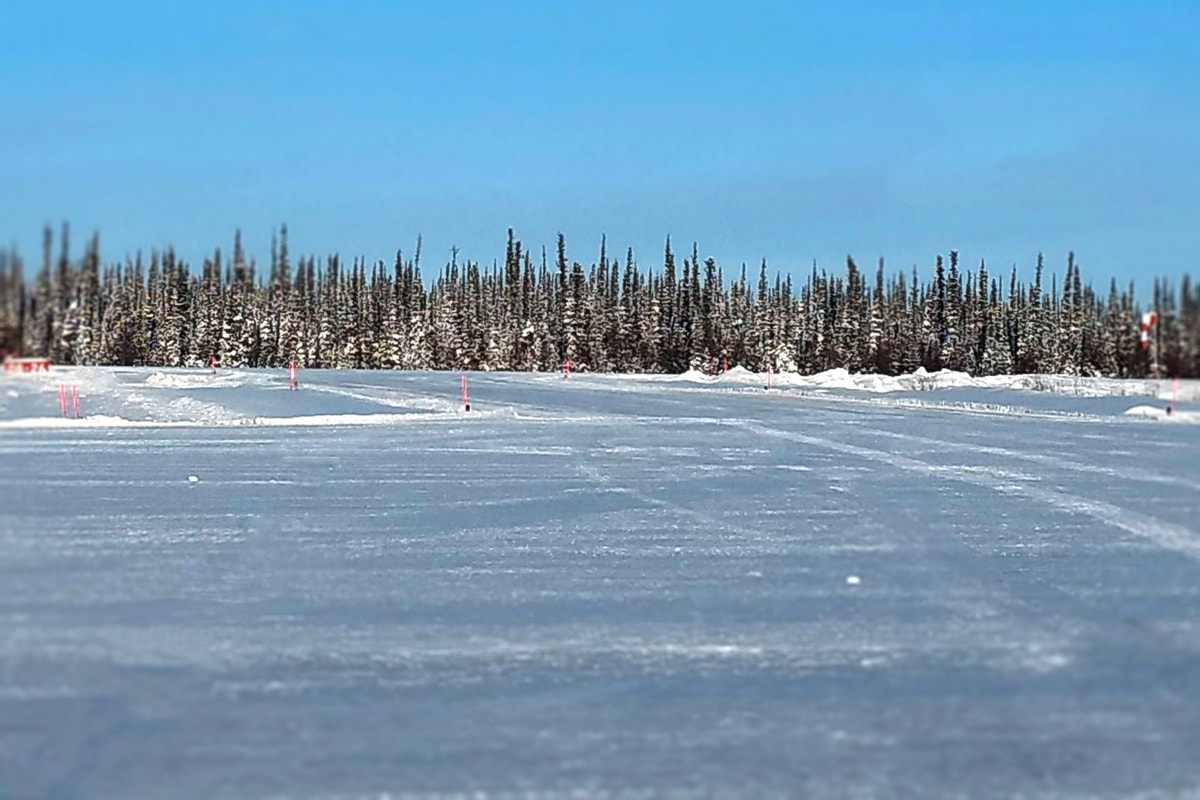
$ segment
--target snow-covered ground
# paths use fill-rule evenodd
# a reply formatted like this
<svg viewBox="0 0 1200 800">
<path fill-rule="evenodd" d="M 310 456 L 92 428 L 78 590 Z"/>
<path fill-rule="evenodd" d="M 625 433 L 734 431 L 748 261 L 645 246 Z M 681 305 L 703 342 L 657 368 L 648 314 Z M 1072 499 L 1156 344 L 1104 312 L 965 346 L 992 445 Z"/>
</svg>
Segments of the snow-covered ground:
<svg viewBox="0 0 1200 800">
<path fill-rule="evenodd" d="M 302 372 L 300 391 L 289 391 L 284 372 L 65 368 L 50 375 L 0 378 L 0 797 L 590 798 L 793 797 L 1200 797 L 1200 408 L 1200 385 L 1033 376 L 989 380 L 948 373 L 890 379 L 833 372 L 807 378 L 748 374 L 661 376 L 471 374 L 471 412 L 462 411 L 458 373 Z"/>
</svg>

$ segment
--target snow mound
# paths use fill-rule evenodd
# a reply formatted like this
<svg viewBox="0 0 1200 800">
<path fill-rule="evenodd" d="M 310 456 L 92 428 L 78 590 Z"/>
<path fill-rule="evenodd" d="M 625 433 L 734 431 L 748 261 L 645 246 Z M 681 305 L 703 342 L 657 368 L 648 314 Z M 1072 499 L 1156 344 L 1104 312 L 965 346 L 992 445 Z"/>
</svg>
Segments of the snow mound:
<svg viewBox="0 0 1200 800">
<path fill-rule="evenodd" d="M 927 373 L 923 368 L 914 373 L 914 378 L 919 379 L 931 380 L 937 388 L 956 388 L 960 387 L 973 388 L 981 385 L 978 381 L 967 373 L 946 369 L 933 373 Z"/>
<path fill-rule="evenodd" d="M 754 386 L 760 388 L 765 384 L 766 378 L 765 373 L 756 373 L 740 365 L 736 365 L 717 376 L 715 380 L 721 383 L 731 384 L 739 386 Z"/>
<path fill-rule="evenodd" d="M 794 373 L 783 373 L 776 376 L 775 381 L 777 385 L 811 389 L 863 391 L 874 393 L 886 393 L 910 391 L 924 391 L 953 388 L 979 388 L 986 384 L 966 373 L 945 369 L 931 374 L 922 368 L 911 374 L 892 376 L 870 373 L 852 373 L 844 368 L 835 368 L 811 375 L 801 375 Z"/>
<path fill-rule="evenodd" d="M 222 387 L 226 388 L 240 386 L 242 382 L 240 377 L 231 373 L 191 372 L 169 373 L 161 371 L 157 371 L 146 378 L 145 385 L 154 388 L 177 389 L 189 389 Z"/>
<path fill-rule="evenodd" d="M 876 377 L 878 376 L 852 376 L 845 368 L 836 368 L 797 379 L 801 384 L 821 388 L 854 389 L 858 388 L 859 378 Z"/>
<path fill-rule="evenodd" d="M 699 370 L 693 368 L 686 371 L 678 376 L 678 380 L 696 382 L 711 383 L 715 378 Z"/>
<path fill-rule="evenodd" d="M 157 415 L 168 420 L 179 421 L 194 421 L 202 423 L 219 423 L 231 421 L 236 416 L 232 411 L 221 405 L 198 400 L 194 398 L 185 396 L 173 399 L 163 407 L 156 409 Z"/>
<path fill-rule="evenodd" d="M 1126 416 L 1145 418 L 1163 421 L 1195 424 L 1200 423 L 1200 412 L 1190 411 L 1168 411 L 1166 407 L 1139 405 L 1131 408 L 1124 412 Z"/>
</svg>

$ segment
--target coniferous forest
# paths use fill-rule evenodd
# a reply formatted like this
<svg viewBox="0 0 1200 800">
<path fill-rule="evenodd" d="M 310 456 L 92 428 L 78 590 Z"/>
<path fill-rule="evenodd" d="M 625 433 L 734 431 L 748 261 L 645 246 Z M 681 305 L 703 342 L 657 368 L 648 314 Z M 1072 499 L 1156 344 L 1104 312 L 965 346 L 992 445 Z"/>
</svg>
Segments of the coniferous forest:
<svg viewBox="0 0 1200 800">
<path fill-rule="evenodd" d="M 699 255 L 696 243 L 680 255 L 669 238 L 652 268 L 639 262 L 632 251 L 611 252 L 604 239 L 582 263 L 560 235 L 553 251 L 528 248 L 509 231 L 502 263 L 459 262 L 456 253 L 434 273 L 422 274 L 420 239 L 410 255 L 398 252 L 393 263 L 291 255 L 285 225 L 273 237 L 268 263 L 261 266 L 243 251 L 239 232 L 227 254 L 218 249 L 200 265 L 185 264 L 170 248 L 117 263 L 102 263 L 99 235 L 93 235 L 76 258 L 65 224 L 58 236 L 46 228 L 40 264 L 29 266 L 15 250 L 0 251 L 0 348 L 71 365 L 207 366 L 212 358 L 225 367 L 281 367 L 292 361 L 309 368 L 556 370 L 568 359 L 575 370 L 633 372 L 715 371 L 723 365 L 813 373 L 833 368 L 888 374 L 947 368 L 976 374 L 1041 373 L 1141 377 L 1151 373 L 1156 355 L 1163 376 L 1200 377 L 1200 291 L 1185 274 L 1176 286 L 1156 278 L 1150 305 L 1140 307 L 1132 287 L 1111 282 L 1100 292 L 1084 281 L 1073 255 L 1056 268 L 1042 262 L 993 275 L 985 264 L 963 265 L 954 251 L 910 272 L 890 272 L 882 261 L 867 271 L 850 257 L 836 273 L 815 266 L 799 279 L 770 272 L 766 263 L 731 268 Z M 1149 350 L 1139 346 L 1140 314 L 1152 308 L 1160 315 Z"/>
</svg>

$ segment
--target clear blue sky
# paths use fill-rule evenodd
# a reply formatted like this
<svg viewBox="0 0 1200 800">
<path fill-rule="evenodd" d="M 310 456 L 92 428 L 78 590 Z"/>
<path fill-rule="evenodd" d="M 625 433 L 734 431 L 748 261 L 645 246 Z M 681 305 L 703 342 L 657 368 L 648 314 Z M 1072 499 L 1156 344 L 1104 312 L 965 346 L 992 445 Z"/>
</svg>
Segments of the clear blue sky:
<svg viewBox="0 0 1200 800">
<path fill-rule="evenodd" d="M 438 268 L 457 244 L 464 259 L 502 259 L 507 227 L 535 249 L 565 233 L 570 257 L 591 264 L 604 232 L 613 250 L 632 246 L 642 266 L 659 266 L 665 236 L 686 252 L 694 239 L 729 271 L 766 257 L 777 270 L 842 269 L 847 252 L 869 268 L 883 255 L 892 268 L 930 271 L 934 255 L 956 248 L 970 267 L 985 257 L 994 272 L 1018 265 L 1027 277 L 1039 249 L 1059 274 L 1071 248 L 1095 285 L 1200 269 L 1200 1 L 1010 0 L 872 2 L 468 0 L 413 2 L 57 2 L 0 4 L 0 233 L 36 263 L 43 223 L 71 222 L 77 245 L 99 228 L 106 262 L 170 243 L 194 265 L 216 245 L 227 252 L 237 227 L 249 252 L 265 263 L 273 227 L 288 222 L 293 252 L 388 259 L 424 235 L 426 266 Z"/>
</svg>

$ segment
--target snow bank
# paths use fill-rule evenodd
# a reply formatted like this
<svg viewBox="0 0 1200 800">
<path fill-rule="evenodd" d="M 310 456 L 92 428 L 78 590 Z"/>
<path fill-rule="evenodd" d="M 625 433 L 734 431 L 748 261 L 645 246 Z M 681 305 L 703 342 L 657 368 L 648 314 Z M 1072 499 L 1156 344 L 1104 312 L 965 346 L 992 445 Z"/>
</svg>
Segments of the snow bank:
<svg viewBox="0 0 1200 800">
<path fill-rule="evenodd" d="M 850 372 L 842 367 L 810 375 L 788 372 L 777 372 L 772 375 L 772 386 L 802 389 L 836 390 L 881 393 L 925 391 L 959 388 L 999 389 L 1041 392 L 1090 398 L 1136 396 L 1157 398 L 1167 401 L 1174 399 L 1182 403 L 1200 402 L 1200 380 L 1179 381 L 1177 386 L 1170 380 L 1105 378 L 1044 374 L 1001 375 L 976 377 L 967 373 L 947 369 L 933 372 L 920 368 L 912 373 L 895 376 Z M 699 381 L 744 385 L 764 385 L 766 378 L 765 373 L 755 373 L 737 365 L 714 379 L 698 373 L 696 377 L 690 372 L 678 377 Z"/>
<path fill-rule="evenodd" d="M 442 413 L 408 413 L 400 414 L 381 413 L 377 414 L 322 414 L 282 417 L 232 417 L 161 420 L 134 420 L 112 415 L 95 415 L 79 419 L 56 417 L 27 417 L 0 421 L 0 429 L 21 430 L 98 428 L 191 428 L 216 426 L 299 427 L 376 426 L 385 426 L 403 423 L 438 421 L 452 418 Z M 471 412 L 471 417 L 505 416 L 505 410 L 489 412 Z"/>
<path fill-rule="evenodd" d="M 155 421 L 133 420 L 111 415 L 94 415 L 79 419 L 59 417 L 27 417 L 14 419 L 0 420 L 0 429 L 21 430 L 99 428 L 172 427 L 196 427 L 199 423 L 191 421 Z"/>
<path fill-rule="evenodd" d="M 945 370 L 930 374 L 922 368 L 911 374 L 898 376 L 889 376 L 877 374 L 854 374 L 843 368 L 836 368 L 808 376 L 792 372 L 781 372 L 772 374 L 772 386 L 808 389 L 862 391 L 877 393 L 968 387 L 977 388 L 989 385 L 965 373 Z M 738 365 L 716 379 L 725 383 L 764 385 L 766 380 L 765 374 L 752 372 Z"/>
</svg>

